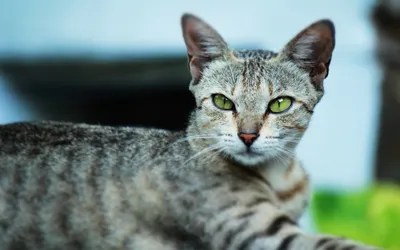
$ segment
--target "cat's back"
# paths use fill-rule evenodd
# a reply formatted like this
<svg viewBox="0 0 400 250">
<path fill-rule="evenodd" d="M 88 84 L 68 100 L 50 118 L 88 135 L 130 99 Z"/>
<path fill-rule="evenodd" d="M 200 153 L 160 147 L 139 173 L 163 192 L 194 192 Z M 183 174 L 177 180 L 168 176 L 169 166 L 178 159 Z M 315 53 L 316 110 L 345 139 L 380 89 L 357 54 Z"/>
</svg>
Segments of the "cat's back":
<svg viewBox="0 0 400 250">
<path fill-rule="evenodd" d="M 185 149 L 186 143 L 174 143 L 184 137 L 184 132 L 173 132 L 165 130 L 134 127 L 118 127 L 58 122 L 24 122 L 0 125 L 0 177 L 8 177 L 6 172 L 24 171 L 32 171 L 38 168 L 42 171 L 48 169 L 58 174 L 60 168 L 71 170 L 73 167 L 78 171 L 84 171 L 90 166 L 103 169 L 109 169 L 117 167 L 119 172 L 127 171 L 131 174 L 141 167 L 152 162 L 155 158 L 174 154 L 168 151 L 179 151 L 180 147 Z"/>
<path fill-rule="evenodd" d="M 20 123 L 13 123 L 4 125 L 0 125 L 0 154 L 3 155 L 25 153 L 25 150 L 39 151 L 43 153 L 59 148 L 77 149 L 80 148 L 89 150 L 101 147 L 105 147 L 119 145 L 124 145 L 133 149 L 137 148 L 147 152 L 152 151 L 163 150 L 166 145 L 183 136 L 183 132 L 172 132 L 160 129 L 151 129 L 136 127 L 117 127 L 61 122 L 24 122 Z"/>
<path fill-rule="evenodd" d="M 91 158 L 96 157 L 103 158 L 108 155 L 112 155 L 119 154 L 131 159 L 133 164 L 137 161 L 149 159 L 168 150 L 170 144 L 183 137 L 184 132 L 175 132 L 159 129 L 152 129 L 136 127 L 118 127 L 60 122 L 23 122 L 0 125 L 0 162 L 11 158 L 16 161 L 52 156 L 58 158 L 74 155 L 75 159 L 81 157 Z"/>
<path fill-rule="evenodd" d="M 120 183 L 126 183 L 130 189 L 134 189 L 132 178 L 139 169 L 165 154 L 170 155 L 171 145 L 182 137 L 183 133 L 154 129 L 115 127 L 53 122 L 41 122 L 39 123 L 17 123 L 0 126 L 0 249 L 39 249 L 45 246 L 56 249 L 61 245 L 66 249 L 108 249 L 112 246 L 120 246 L 133 231 L 142 229 L 136 217 L 132 215 L 131 206 L 129 193 L 125 193 Z M 113 242 L 108 248 L 104 243 L 109 240 Z M 126 214 L 128 207 L 131 212 Z"/>
</svg>

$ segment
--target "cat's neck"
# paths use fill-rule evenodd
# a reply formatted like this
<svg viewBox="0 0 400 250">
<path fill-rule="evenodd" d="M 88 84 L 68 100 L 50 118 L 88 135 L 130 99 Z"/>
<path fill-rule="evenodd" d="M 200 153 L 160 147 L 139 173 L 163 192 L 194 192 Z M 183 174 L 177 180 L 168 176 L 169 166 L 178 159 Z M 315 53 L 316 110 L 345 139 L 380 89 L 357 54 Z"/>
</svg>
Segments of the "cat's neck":
<svg viewBox="0 0 400 250">
<path fill-rule="evenodd" d="M 294 220 L 298 220 L 308 203 L 309 197 L 309 176 L 298 159 L 294 157 L 294 158 L 287 157 L 284 159 L 272 159 L 264 163 L 257 166 L 244 166 L 236 165 L 247 172 L 249 172 L 267 182 L 269 187 L 272 189 L 276 196 L 276 200 L 280 205 L 281 209 Z"/>
</svg>

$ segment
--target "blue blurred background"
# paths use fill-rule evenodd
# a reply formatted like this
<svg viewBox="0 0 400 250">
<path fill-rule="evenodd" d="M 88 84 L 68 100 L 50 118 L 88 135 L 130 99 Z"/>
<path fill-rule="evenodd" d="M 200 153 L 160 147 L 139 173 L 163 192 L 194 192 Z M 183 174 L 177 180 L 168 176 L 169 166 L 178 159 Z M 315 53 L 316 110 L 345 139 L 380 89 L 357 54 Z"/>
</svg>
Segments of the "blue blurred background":
<svg viewBox="0 0 400 250">
<path fill-rule="evenodd" d="M 375 55 L 378 39 L 371 15 L 376 2 L 372 0 L 314 0 L 300 1 L 278 0 L 214 1 L 208 0 L 196 1 L 171 0 L 167 1 L 97 0 L 60 0 L 56 1 L 40 0 L 25 1 L 21 0 L 0 1 L 0 123 L 28 120 L 52 119 L 115 125 L 140 125 L 179 129 L 185 125 L 187 113 L 194 104 L 187 89 L 190 78 L 186 69 L 186 53 L 180 29 L 180 17 L 183 12 L 190 12 L 201 17 L 215 27 L 233 48 L 261 48 L 278 50 L 304 27 L 320 18 L 331 18 L 336 25 L 337 39 L 329 76 L 325 82 L 326 94 L 317 108 L 311 125 L 299 147 L 298 153 L 310 172 L 315 190 L 323 189 L 350 192 L 368 187 L 376 181 L 376 156 L 380 123 L 382 71 Z M 311 213 L 306 213 L 301 222 L 307 230 L 318 231 Z M 176 113 L 176 121 L 164 118 L 166 112 Z M 151 107 L 146 105 L 150 97 L 155 100 Z"/>
</svg>

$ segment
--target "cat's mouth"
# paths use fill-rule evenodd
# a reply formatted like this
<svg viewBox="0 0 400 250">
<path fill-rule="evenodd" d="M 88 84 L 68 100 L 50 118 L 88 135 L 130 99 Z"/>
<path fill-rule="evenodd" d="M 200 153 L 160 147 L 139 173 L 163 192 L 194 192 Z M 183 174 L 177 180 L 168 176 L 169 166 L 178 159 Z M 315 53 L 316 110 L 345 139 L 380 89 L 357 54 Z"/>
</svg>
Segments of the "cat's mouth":
<svg viewBox="0 0 400 250">
<path fill-rule="evenodd" d="M 250 148 L 246 148 L 246 150 L 242 152 L 238 153 L 238 155 L 248 157 L 262 156 L 262 154 L 258 152 L 256 152 Z"/>
<path fill-rule="evenodd" d="M 255 151 L 250 148 L 247 148 L 247 149 L 241 152 L 239 152 L 234 155 L 232 155 L 232 158 L 237 162 L 243 165 L 250 166 L 256 165 L 261 163 L 261 162 L 265 161 L 266 157 L 265 154 L 260 153 Z"/>
</svg>

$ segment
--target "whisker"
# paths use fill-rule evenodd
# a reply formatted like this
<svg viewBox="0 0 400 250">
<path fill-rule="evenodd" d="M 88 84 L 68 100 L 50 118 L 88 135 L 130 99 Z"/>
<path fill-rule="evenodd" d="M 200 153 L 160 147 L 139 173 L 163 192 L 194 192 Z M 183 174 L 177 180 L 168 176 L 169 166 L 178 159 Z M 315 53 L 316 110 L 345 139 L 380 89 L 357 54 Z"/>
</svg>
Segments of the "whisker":
<svg viewBox="0 0 400 250">
<path fill-rule="evenodd" d="M 208 139 L 217 138 L 221 135 L 215 134 L 200 134 L 202 135 L 198 135 L 188 136 L 178 140 L 175 142 L 180 142 L 189 140 L 194 139 Z"/>
<path fill-rule="evenodd" d="M 216 134 L 201 134 L 199 135 L 187 136 L 183 138 L 177 140 L 173 142 L 170 146 L 175 145 L 175 144 L 184 142 L 192 140 L 212 139 L 219 139 L 220 137 L 220 135 Z"/>
<path fill-rule="evenodd" d="M 272 154 L 275 159 L 282 163 L 283 161 L 282 155 L 281 155 L 278 153 L 279 151 L 280 153 L 279 149 L 278 152 L 275 151 L 271 151 L 270 153 Z"/>
<path fill-rule="evenodd" d="M 302 139 L 302 137 L 290 137 L 288 138 L 284 138 L 278 139 L 281 141 L 298 141 Z"/>
<path fill-rule="evenodd" d="M 276 150 L 282 153 L 283 153 L 284 156 L 287 156 L 291 158 L 295 158 L 295 154 L 291 151 L 287 150 L 286 148 L 280 147 L 276 147 Z"/>
<path fill-rule="evenodd" d="M 225 146 L 221 146 L 219 149 L 215 150 L 216 151 L 212 153 L 204 158 L 205 161 L 209 159 L 213 159 L 220 153 L 227 148 Z"/>
<path fill-rule="evenodd" d="M 192 156 L 187 160 L 182 164 L 185 164 L 191 160 L 203 154 L 218 148 L 224 146 L 220 144 L 222 143 L 217 143 L 215 144 L 214 144 L 205 148 L 202 150 L 198 152 Z"/>
</svg>

